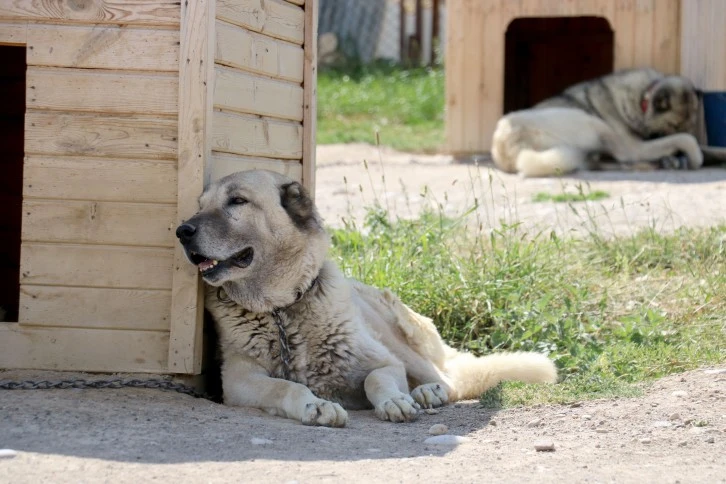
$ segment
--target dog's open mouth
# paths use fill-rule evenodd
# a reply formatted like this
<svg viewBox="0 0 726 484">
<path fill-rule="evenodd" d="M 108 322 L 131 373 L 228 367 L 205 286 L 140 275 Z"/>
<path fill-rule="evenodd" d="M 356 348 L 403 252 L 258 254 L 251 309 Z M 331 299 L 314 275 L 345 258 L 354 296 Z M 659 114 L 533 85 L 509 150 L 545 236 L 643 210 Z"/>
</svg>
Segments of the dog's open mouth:
<svg viewBox="0 0 726 484">
<path fill-rule="evenodd" d="M 229 258 L 224 260 L 220 260 L 212 259 L 192 251 L 189 252 L 189 257 L 192 263 L 196 265 L 203 276 L 209 276 L 223 268 L 232 266 L 240 268 L 246 268 L 251 264 L 254 257 L 254 251 L 252 247 L 248 247 Z"/>
</svg>

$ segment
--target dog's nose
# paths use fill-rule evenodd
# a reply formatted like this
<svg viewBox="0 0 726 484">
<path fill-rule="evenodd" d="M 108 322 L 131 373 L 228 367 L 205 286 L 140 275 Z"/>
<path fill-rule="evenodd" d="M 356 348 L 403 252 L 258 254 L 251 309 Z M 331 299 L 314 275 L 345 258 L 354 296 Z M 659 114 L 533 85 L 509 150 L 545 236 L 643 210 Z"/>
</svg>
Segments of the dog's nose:
<svg viewBox="0 0 726 484">
<path fill-rule="evenodd" d="M 196 227 L 188 223 L 185 223 L 176 228 L 176 235 L 183 244 L 189 242 L 196 232 Z"/>
</svg>

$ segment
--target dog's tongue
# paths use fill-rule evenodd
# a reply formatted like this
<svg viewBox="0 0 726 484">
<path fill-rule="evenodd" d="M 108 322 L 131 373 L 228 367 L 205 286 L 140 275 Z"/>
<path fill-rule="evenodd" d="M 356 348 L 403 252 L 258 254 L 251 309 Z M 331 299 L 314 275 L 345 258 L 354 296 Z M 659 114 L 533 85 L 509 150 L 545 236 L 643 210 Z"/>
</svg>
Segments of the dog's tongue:
<svg viewBox="0 0 726 484">
<path fill-rule="evenodd" d="M 200 272 L 203 272 L 215 266 L 214 261 L 209 259 L 205 259 L 205 260 L 199 263 L 198 266 Z"/>
</svg>

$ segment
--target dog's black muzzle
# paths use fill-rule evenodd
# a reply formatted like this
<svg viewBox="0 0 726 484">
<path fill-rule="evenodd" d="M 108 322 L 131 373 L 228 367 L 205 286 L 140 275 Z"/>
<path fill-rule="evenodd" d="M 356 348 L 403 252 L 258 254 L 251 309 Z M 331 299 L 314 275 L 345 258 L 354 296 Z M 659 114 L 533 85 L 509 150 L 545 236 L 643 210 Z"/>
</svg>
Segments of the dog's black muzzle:
<svg viewBox="0 0 726 484">
<path fill-rule="evenodd" d="M 189 223 L 183 223 L 177 227 L 176 232 L 176 236 L 179 240 L 181 244 L 185 246 L 189 244 L 192 240 L 198 229 L 193 225 Z"/>
</svg>

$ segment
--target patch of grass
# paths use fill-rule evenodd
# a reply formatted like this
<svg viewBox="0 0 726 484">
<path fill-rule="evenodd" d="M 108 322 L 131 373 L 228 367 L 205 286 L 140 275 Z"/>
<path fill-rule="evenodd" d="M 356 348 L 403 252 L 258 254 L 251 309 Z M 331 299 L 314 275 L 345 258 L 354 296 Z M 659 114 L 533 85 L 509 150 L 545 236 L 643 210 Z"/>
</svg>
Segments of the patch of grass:
<svg viewBox="0 0 726 484">
<path fill-rule="evenodd" d="M 518 382 L 503 382 L 483 394 L 480 399 L 480 403 L 486 408 L 507 408 L 530 405 L 543 404 L 566 404 L 587 399 L 637 397 L 643 394 L 643 386 L 611 378 L 603 378 L 592 375 L 586 375 L 579 377 L 571 377 L 556 385 L 546 385 L 529 384 Z"/>
<path fill-rule="evenodd" d="M 628 237 L 604 238 L 594 231 L 584 238 L 563 238 L 553 234 L 523 234 L 517 224 L 503 224 L 488 233 L 471 223 L 477 208 L 453 219 L 431 211 L 414 220 L 393 220 L 385 210 L 375 207 L 360 227 L 350 222 L 345 229 L 333 230 L 334 255 L 342 268 L 350 276 L 379 287 L 389 287 L 414 309 L 433 318 L 443 337 L 455 347 L 482 355 L 495 350 L 524 350 L 548 353 L 559 367 L 563 382 L 555 387 L 508 383 L 484 398 L 507 406 L 541 402 L 560 402 L 599 397 L 637 394 L 639 387 L 633 384 L 704 365 L 726 361 L 726 276 L 726 225 L 707 229 L 684 229 L 665 235 L 648 228 Z"/>
<path fill-rule="evenodd" d="M 609 193 L 599 190 L 589 192 L 567 193 L 551 194 L 544 192 L 539 192 L 532 196 L 532 202 L 546 202 L 550 201 L 555 202 L 563 202 L 568 203 L 573 202 L 592 201 L 596 201 L 608 198 L 610 197 Z"/>
<path fill-rule="evenodd" d="M 360 142 L 377 144 L 376 133 L 379 133 L 380 143 L 402 151 L 417 152 L 436 152 L 444 143 L 444 69 L 406 69 L 384 65 L 374 65 L 338 70 L 320 70 L 318 77 L 318 106 L 317 143 L 322 144 Z"/>
</svg>

